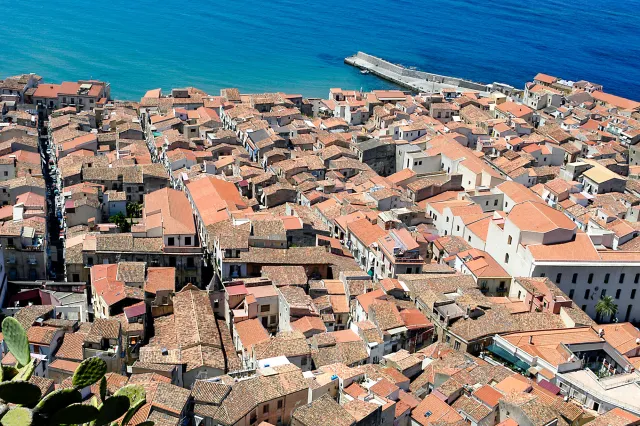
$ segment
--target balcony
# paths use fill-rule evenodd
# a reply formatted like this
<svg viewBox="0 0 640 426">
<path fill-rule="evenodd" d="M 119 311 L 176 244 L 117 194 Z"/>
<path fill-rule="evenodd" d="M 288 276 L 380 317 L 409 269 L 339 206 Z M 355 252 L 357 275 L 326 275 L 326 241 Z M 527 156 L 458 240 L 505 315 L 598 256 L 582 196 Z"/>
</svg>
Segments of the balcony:
<svg viewBox="0 0 640 426">
<path fill-rule="evenodd" d="M 203 249 L 199 246 L 164 246 L 163 250 L 165 253 L 178 254 L 201 254 Z"/>
</svg>

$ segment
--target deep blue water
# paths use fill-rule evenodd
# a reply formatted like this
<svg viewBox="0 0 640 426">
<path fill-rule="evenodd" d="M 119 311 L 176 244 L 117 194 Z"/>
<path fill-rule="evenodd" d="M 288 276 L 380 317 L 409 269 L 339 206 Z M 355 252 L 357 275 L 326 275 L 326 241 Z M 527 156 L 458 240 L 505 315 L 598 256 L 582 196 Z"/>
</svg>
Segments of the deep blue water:
<svg viewBox="0 0 640 426">
<path fill-rule="evenodd" d="M 522 0 L 481 1 L 453 0 L 432 1 L 396 0 L 324 0 L 307 2 L 287 0 L 246 0 L 138 1 L 112 0 L 97 2 L 74 0 L 34 1 L 0 0 L 0 77 L 25 72 L 36 72 L 52 82 L 92 77 L 112 82 L 112 95 L 118 98 L 137 99 L 148 89 L 193 86 L 215 93 L 222 87 L 238 87 L 244 92 L 283 91 L 311 96 L 326 96 L 330 87 L 371 89 L 389 87 L 387 83 L 343 64 L 343 58 L 360 50 L 424 70 L 486 82 L 499 81 L 521 87 L 539 71 L 575 80 L 586 79 L 603 84 L 606 91 L 636 99 L 640 99 L 640 0 L 588 0 L 527 2 Z"/>
</svg>

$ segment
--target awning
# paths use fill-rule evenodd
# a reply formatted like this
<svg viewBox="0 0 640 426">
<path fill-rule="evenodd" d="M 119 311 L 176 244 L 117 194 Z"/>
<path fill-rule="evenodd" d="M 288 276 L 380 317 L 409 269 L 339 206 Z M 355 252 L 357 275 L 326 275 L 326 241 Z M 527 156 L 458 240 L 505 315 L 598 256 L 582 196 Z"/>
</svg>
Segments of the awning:
<svg viewBox="0 0 640 426">
<path fill-rule="evenodd" d="M 501 358 L 505 360 L 524 371 L 527 371 L 530 367 L 530 365 L 523 361 L 518 358 L 504 349 L 494 344 L 489 345 L 486 349 Z"/>
</svg>

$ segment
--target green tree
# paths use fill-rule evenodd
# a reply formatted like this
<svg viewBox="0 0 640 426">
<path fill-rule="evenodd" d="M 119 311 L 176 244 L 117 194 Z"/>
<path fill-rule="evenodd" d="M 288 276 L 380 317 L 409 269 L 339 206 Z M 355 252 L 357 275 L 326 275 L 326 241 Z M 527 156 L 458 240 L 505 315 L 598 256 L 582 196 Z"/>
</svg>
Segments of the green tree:
<svg viewBox="0 0 640 426">
<path fill-rule="evenodd" d="M 131 203 L 127 203 L 126 209 L 127 213 L 127 217 L 132 218 L 140 218 L 142 215 L 142 206 L 140 203 L 134 202 L 129 202 Z"/>
<path fill-rule="evenodd" d="M 118 212 L 118 213 L 114 215 L 109 218 L 109 222 L 115 224 L 119 227 L 122 232 L 129 232 L 131 228 L 131 224 L 127 221 L 127 219 L 122 212 Z"/>
<path fill-rule="evenodd" d="M 599 300 L 595 307 L 596 311 L 600 318 L 608 318 L 609 322 L 611 322 L 613 318 L 618 312 L 618 307 L 614 300 L 612 296 L 605 296 Z"/>
<path fill-rule="evenodd" d="M 133 417 L 146 402 L 145 389 L 138 385 L 127 385 L 110 395 L 108 391 L 106 378 L 107 366 L 105 361 L 96 357 L 86 359 L 78 366 L 72 378 L 72 387 L 54 391 L 43 397 L 40 388 L 29 381 L 35 370 L 36 360 L 31 358 L 29 343 L 25 330 L 17 320 L 8 316 L 2 323 L 2 331 L 5 343 L 16 360 L 16 367 L 5 365 L 0 366 L 0 423 L 4 426 L 20 426 L 76 425 L 80 424 L 93 426 L 110 425 L 124 426 L 129 424 Z M 100 399 L 95 396 L 87 403 L 83 403 L 81 390 L 98 383 Z M 145 426 L 151 426 L 154 422 L 144 422 Z"/>
</svg>

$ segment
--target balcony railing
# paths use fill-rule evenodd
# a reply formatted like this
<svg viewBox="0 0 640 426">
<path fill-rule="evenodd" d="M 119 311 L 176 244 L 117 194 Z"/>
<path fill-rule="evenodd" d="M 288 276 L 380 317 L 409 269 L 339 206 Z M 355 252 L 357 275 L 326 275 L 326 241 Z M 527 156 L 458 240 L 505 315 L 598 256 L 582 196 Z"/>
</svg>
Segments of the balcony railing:
<svg viewBox="0 0 640 426">
<path fill-rule="evenodd" d="M 188 254 L 199 254 L 202 252 L 202 248 L 199 246 L 165 246 L 163 250 L 165 253 Z"/>
</svg>

